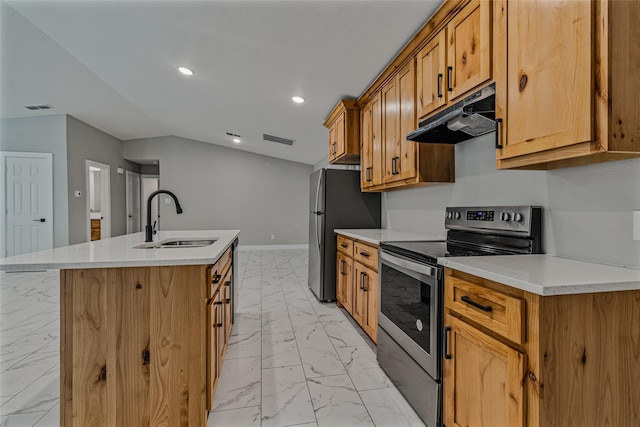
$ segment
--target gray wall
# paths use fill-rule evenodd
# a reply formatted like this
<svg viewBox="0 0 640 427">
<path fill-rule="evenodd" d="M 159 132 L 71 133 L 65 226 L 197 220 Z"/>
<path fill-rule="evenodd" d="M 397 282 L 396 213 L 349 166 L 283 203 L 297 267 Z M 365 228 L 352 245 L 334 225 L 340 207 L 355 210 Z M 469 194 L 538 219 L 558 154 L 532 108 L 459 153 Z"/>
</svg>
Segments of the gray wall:
<svg viewBox="0 0 640 427">
<path fill-rule="evenodd" d="M 29 118 L 4 119 L 0 121 L 0 151 L 30 152 L 44 152 L 53 154 L 53 203 L 54 247 L 67 246 L 69 241 L 68 221 L 67 176 L 66 121 L 65 115 L 48 115 Z"/>
<path fill-rule="evenodd" d="M 120 140 L 68 115 L 67 118 L 67 141 L 68 201 L 69 223 L 73 225 L 69 227 L 69 244 L 87 242 L 87 231 L 86 227 L 88 214 L 86 204 L 86 159 L 110 165 L 111 210 L 111 237 L 126 234 L 126 187 L 125 174 L 117 174 L 117 168 L 139 172 L 139 165 L 123 159 L 123 144 Z M 83 190 L 82 197 L 78 198 L 73 196 L 75 190 Z"/>
<path fill-rule="evenodd" d="M 586 166 L 545 171 L 496 171 L 495 164 L 494 136 L 490 134 L 456 145 L 456 184 L 438 184 L 423 188 L 388 192 L 383 195 L 382 214 L 383 226 L 387 228 L 444 235 L 444 210 L 447 206 L 496 205 L 540 205 L 545 208 L 544 229 L 547 253 L 566 257 L 591 260 L 640 268 L 640 241 L 632 241 L 632 210 L 640 210 L 640 159 L 623 160 Z"/>
<path fill-rule="evenodd" d="M 176 194 L 184 210 L 183 215 L 176 215 L 173 203 L 169 205 L 164 203 L 165 196 L 160 204 L 162 229 L 241 229 L 240 242 L 244 245 L 262 245 L 307 244 L 309 182 L 312 166 L 232 149 L 177 137 L 171 136 L 127 141 L 124 142 L 124 157 L 132 159 L 158 159 L 160 163 L 160 176 L 161 188 L 172 191 Z M 276 239 L 269 238 L 273 234 Z"/>
</svg>

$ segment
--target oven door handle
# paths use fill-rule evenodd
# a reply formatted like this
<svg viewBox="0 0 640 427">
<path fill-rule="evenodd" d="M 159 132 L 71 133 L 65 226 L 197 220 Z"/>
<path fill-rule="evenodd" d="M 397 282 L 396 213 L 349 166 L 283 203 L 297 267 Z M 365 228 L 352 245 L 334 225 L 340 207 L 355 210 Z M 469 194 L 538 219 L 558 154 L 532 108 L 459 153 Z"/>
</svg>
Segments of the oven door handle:
<svg viewBox="0 0 640 427">
<path fill-rule="evenodd" d="M 381 250 L 380 257 L 381 259 L 390 263 L 409 270 L 415 271 L 429 277 L 431 277 L 437 280 L 439 279 L 439 268 L 420 263 L 415 262 L 410 260 L 391 255 Z"/>
</svg>

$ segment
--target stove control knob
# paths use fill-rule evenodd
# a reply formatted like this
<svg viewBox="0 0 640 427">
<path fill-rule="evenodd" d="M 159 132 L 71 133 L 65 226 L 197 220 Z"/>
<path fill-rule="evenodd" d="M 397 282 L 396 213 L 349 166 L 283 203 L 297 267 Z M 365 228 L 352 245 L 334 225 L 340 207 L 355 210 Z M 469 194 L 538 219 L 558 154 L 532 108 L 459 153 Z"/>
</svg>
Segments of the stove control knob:
<svg viewBox="0 0 640 427">
<path fill-rule="evenodd" d="M 448 212 L 447 214 L 447 218 L 450 219 L 454 218 L 453 217 L 453 212 Z"/>
<path fill-rule="evenodd" d="M 500 218 L 503 221 L 509 221 L 511 218 L 511 214 L 507 212 L 502 212 Z"/>
<path fill-rule="evenodd" d="M 460 219 L 461 217 L 461 216 L 460 212 L 454 212 L 454 218 L 456 219 Z"/>
<path fill-rule="evenodd" d="M 519 222 L 523 221 L 523 215 L 520 213 L 515 213 L 513 217 L 513 220 L 517 222 Z"/>
</svg>

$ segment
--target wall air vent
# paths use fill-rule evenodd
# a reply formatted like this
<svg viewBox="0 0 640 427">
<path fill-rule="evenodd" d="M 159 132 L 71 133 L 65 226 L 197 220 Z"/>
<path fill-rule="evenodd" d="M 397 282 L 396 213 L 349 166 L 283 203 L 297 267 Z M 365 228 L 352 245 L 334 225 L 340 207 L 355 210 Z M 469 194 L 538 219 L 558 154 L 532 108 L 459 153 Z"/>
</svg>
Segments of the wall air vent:
<svg viewBox="0 0 640 427">
<path fill-rule="evenodd" d="M 284 138 L 270 135 L 266 134 L 263 134 L 263 140 L 268 141 L 286 145 L 291 146 L 292 146 L 295 141 L 291 139 Z"/>
<path fill-rule="evenodd" d="M 37 110 L 46 110 L 51 109 L 53 108 L 49 105 L 44 104 L 42 105 L 33 105 L 25 106 L 26 109 L 34 111 Z"/>
</svg>

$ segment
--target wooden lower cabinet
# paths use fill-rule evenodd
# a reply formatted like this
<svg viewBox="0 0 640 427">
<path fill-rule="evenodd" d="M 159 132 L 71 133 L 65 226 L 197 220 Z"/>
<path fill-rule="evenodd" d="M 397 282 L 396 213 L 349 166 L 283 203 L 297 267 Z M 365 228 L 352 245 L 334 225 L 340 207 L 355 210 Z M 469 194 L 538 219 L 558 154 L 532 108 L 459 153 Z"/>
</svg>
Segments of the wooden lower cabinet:
<svg viewBox="0 0 640 427">
<path fill-rule="evenodd" d="M 571 295 L 541 296 L 454 270 L 445 268 L 445 352 L 450 358 L 444 358 L 444 422 L 446 426 L 509 426 L 545 427 L 550 426 L 640 426 L 640 350 L 640 291 L 621 291 Z"/>
<path fill-rule="evenodd" d="M 185 265 L 178 266 L 128 267 L 61 270 L 61 355 L 60 426 L 185 426 L 202 427 L 206 426 L 230 328 L 230 316 L 225 313 L 225 288 L 224 283 L 212 291 L 212 265 Z"/>
<path fill-rule="evenodd" d="M 446 316 L 445 323 L 448 327 L 448 356 L 452 359 L 444 359 L 447 366 L 444 382 L 445 405 L 448 409 L 446 413 L 445 422 L 447 426 L 511 427 L 524 427 L 524 387 L 521 381 L 525 374 L 525 355 L 464 322 L 452 316 Z"/>
<path fill-rule="evenodd" d="M 337 253 L 337 299 L 338 304 L 344 308 L 347 312 L 352 313 L 353 309 L 353 298 L 354 294 L 353 289 L 353 260 L 342 253 Z"/>
<path fill-rule="evenodd" d="M 99 219 L 92 219 L 91 218 L 90 223 L 91 241 L 100 240 L 101 238 L 101 220 Z"/>
<path fill-rule="evenodd" d="M 357 262 L 354 263 L 354 305 L 353 316 L 358 322 L 373 341 L 377 343 L 378 313 L 378 272 Z"/>
<path fill-rule="evenodd" d="M 373 341 L 377 344 L 378 311 L 379 287 L 378 283 L 377 260 L 378 246 L 362 242 L 342 236 L 338 236 L 339 242 L 337 256 L 337 300 L 338 306 L 343 307 L 356 321 Z M 368 265 L 363 265 L 365 261 Z M 376 268 L 372 268 L 375 263 Z"/>
</svg>

